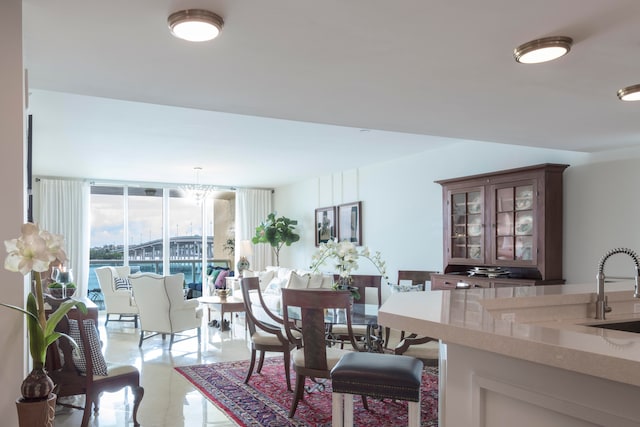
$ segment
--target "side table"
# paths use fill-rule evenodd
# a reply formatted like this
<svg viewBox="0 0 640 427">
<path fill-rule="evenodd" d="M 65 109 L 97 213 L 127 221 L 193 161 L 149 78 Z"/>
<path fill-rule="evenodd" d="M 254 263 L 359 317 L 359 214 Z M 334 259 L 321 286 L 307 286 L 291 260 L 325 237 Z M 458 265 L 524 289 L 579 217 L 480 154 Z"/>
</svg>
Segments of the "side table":
<svg viewBox="0 0 640 427">
<path fill-rule="evenodd" d="M 206 296 L 198 298 L 198 301 L 202 304 L 210 306 L 217 306 L 218 311 L 220 311 L 220 325 L 223 325 L 224 321 L 224 313 L 236 313 L 245 311 L 244 302 L 242 298 L 231 296 L 224 298 L 216 296 Z M 208 314 L 211 326 L 213 325 L 211 322 L 211 307 L 208 307 Z M 233 320 L 233 316 L 231 316 L 231 321 Z"/>
</svg>

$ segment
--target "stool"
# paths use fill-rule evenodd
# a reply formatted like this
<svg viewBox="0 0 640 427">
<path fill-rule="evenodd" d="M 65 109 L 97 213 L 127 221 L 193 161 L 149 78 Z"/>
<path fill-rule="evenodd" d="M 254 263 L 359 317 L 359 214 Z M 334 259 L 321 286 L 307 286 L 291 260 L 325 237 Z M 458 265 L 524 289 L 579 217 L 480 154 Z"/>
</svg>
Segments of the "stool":
<svg viewBox="0 0 640 427">
<path fill-rule="evenodd" d="M 398 355 L 364 352 L 351 352 L 343 356 L 331 371 L 332 391 L 332 427 L 353 427 L 353 395 L 369 396 L 379 399 L 391 399 L 408 401 L 408 427 L 420 427 L 420 405 L 423 361 L 412 357 Z"/>
</svg>

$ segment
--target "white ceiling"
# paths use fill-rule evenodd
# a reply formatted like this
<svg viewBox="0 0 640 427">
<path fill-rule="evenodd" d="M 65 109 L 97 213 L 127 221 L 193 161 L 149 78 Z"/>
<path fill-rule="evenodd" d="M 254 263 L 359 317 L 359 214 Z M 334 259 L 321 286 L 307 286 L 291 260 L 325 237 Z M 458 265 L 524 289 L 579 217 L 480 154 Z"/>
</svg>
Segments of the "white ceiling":
<svg viewBox="0 0 640 427">
<path fill-rule="evenodd" d="M 640 82 L 640 3 L 636 0 L 393 0 L 179 0 L 23 0 L 25 66 L 28 70 L 34 123 L 34 172 L 39 174 L 163 182 L 191 182 L 194 166 L 203 166 L 202 181 L 224 185 L 270 187 L 419 152 L 463 139 L 592 152 L 640 145 L 640 103 L 623 103 L 616 98 L 617 89 Z M 167 28 L 166 16 L 182 8 L 205 8 L 220 14 L 226 22 L 221 36 L 210 43 L 188 43 L 172 37 Z M 575 39 L 571 54 L 549 64 L 517 65 L 511 54 L 515 45 L 549 35 L 565 35 Z M 50 91 L 81 96 L 61 96 Z M 51 160 L 64 153 L 63 161 Z"/>
</svg>

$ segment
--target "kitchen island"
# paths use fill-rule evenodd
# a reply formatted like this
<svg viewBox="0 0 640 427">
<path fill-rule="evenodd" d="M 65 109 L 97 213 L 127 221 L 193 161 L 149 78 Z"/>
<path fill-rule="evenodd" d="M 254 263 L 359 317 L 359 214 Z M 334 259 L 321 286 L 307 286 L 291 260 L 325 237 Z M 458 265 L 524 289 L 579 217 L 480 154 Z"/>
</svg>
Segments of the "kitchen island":
<svg viewBox="0 0 640 427">
<path fill-rule="evenodd" d="M 500 427 L 505 426 L 640 426 L 640 334 L 606 329 L 589 325 L 625 320 L 640 320 L 640 299 L 633 299 L 633 282 L 607 283 L 606 292 L 612 310 L 605 321 L 595 320 L 595 284 L 398 293 L 392 294 L 379 310 L 379 321 L 382 325 L 440 339 L 440 427 L 477 426 Z"/>
</svg>

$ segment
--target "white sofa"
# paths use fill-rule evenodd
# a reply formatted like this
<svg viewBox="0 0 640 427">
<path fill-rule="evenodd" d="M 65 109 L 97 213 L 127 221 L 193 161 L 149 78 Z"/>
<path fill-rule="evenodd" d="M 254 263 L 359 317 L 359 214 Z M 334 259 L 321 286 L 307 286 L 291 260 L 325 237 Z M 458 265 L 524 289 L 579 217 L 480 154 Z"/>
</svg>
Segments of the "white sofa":
<svg viewBox="0 0 640 427">
<path fill-rule="evenodd" d="M 334 283 L 334 279 L 332 274 L 311 273 L 311 271 L 272 266 L 268 266 L 264 271 L 259 272 L 246 270 L 243 272 L 244 277 L 258 277 L 260 282 L 260 286 L 265 304 L 274 314 L 280 313 L 282 304 L 281 288 L 307 289 L 320 288 L 330 289 Z M 268 318 L 264 318 L 259 314 L 263 311 L 261 307 L 257 307 L 252 299 L 252 304 L 257 317 L 261 320 L 268 321 Z"/>
<path fill-rule="evenodd" d="M 136 329 L 139 311 L 132 294 L 131 290 L 121 289 L 117 289 L 115 282 L 115 278 L 120 278 L 127 279 L 130 274 L 130 266 L 120 266 L 118 267 L 107 266 L 95 268 L 95 272 L 103 295 L 106 308 L 106 314 L 105 327 L 110 320 L 134 322 Z M 117 315 L 119 319 L 110 319 L 110 315 Z"/>
</svg>

